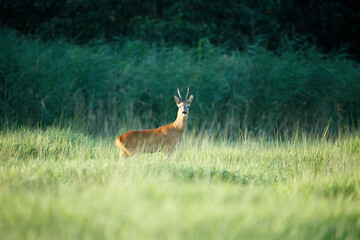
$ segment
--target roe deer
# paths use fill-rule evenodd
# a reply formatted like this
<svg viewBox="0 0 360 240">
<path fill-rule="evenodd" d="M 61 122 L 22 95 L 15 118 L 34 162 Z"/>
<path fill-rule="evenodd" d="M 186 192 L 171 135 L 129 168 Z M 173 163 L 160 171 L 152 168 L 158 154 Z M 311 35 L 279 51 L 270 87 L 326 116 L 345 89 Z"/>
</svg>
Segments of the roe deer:
<svg viewBox="0 0 360 240">
<path fill-rule="evenodd" d="M 185 129 L 189 113 L 189 109 L 191 104 L 193 100 L 193 94 L 188 99 L 189 89 L 188 87 L 187 92 L 185 99 L 182 99 L 179 89 L 177 90 L 179 97 L 174 96 L 175 101 L 178 107 L 178 111 L 176 120 L 172 123 L 155 129 L 147 130 L 141 130 L 129 131 L 116 138 L 115 145 L 123 151 L 123 155 L 127 157 L 131 156 L 135 153 L 144 152 L 152 152 L 161 151 L 172 152 L 179 143 L 180 143 L 182 135 Z"/>
</svg>

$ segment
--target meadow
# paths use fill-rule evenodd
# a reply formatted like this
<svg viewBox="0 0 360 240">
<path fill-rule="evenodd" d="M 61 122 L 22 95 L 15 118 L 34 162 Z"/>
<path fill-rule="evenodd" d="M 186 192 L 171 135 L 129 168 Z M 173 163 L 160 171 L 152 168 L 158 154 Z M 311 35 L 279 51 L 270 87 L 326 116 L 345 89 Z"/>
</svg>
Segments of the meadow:
<svg viewBox="0 0 360 240">
<path fill-rule="evenodd" d="M 127 39 L 113 43 L 94 42 L 78 45 L 62 40 L 48 42 L 33 36 L 24 36 L 10 29 L 1 28 L 0 36 L 0 239 L 360 239 L 360 135 L 358 131 L 360 111 L 360 69 L 358 63 L 350 59 L 343 52 L 322 53 L 315 47 L 286 42 L 277 51 L 266 50 L 260 42 L 249 45 L 241 52 L 213 46 L 208 42 L 199 42 L 197 49 L 178 46 L 153 46 L 144 42 Z M 175 120 L 176 108 L 173 98 L 177 87 L 184 91 L 188 86 L 194 96 L 187 128 L 181 144 L 171 156 L 161 153 L 136 155 L 130 158 L 123 158 L 114 144 L 115 137 L 131 129 L 154 128 Z"/>
<path fill-rule="evenodd" d="M 236 142 L 214 137 L 204 131 L 200 134 L 188 131 L 178 149 L 171 156 L 161 153 L 136 155 L 131 158 L 122 158 L 111 137 L 94 137 L 70 125 L 62 128 L 51 126 L 44 128 L 22 127 L 3 127 L 0 137 L 0 234 L 2 239 L 233 239 L 360 239 L 360 134 L 347 131 L 333 135 L 325 132 L 322 136 L 311 136 L 303 132 L 284 138 L 255 137 L 244 132 Z"/>
</svg>

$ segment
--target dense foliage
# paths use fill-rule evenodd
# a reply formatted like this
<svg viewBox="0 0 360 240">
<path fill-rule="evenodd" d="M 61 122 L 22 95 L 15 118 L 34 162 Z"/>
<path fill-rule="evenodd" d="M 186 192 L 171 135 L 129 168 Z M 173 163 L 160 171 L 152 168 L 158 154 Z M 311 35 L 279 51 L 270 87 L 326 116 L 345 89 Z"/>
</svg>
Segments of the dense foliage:
<svg viewBox="0 0 360 240">
<path fill-rule="evenodd" d="M 17 0 L 2 0 L 0 6 L 0 21 L 2 25 L 14 27 L 25 33 L 38 33 L 44 37 L 53 39 L 59 36 L 79 42 L 85 42 L 96 39 L 115 40 L 130 37 L 147 41 L 156 44 L 170 43 L 183 44 L 194 47 L 204 40 L 216 45 L 225 45 L 231 48 L 242 49 L 249 43 L 253 43 L 260 40 L 271 50 L 277 49 L 284 37 L 300 40 L 306 35 L 306 40 L 326 50 L 330 50 L 334 48 L 348 47 L 349 52 L 356 55 L 360 54 L 360 10 L 355 1 L 343 0 L 309 0 L 305 1 L 293 0 L 264 0 L 260 1 L 248 0 L 237 1 L 197 0 L 170 1 L 166 0 L 149 1 L 133 0 Z"/>
<path fill-rule="evenodd" d="M 256 45 L 249 46 L 245 52 L 225 51 L 221 48 L 205 45 L 192 49 L 153 47 L 138 41 L 128 41 L 121 45 L 78 46 L 59 41 L 46 44 L 38 40 L 17 36 L 14 31 L 2 30 L 0 34 L 0 105 L 2 122 L 37 123 L 51 124 L 57 119 L 72 119 L 88 122 L 95 128 L 104 128 L 117 129 L 126 123 L 136 124 L 138 128 L 153 127 L 175 120 L 176 106 L 173 99 L 177 87 L 185 91 L 188 85 L 196 98 L 190 112 L 190 121 L 208 126 L 220 124 L 221 128 L 228 128 L 230 136 L 243 129 L 271 130 L 301 127 L 308 130 L 314 128 L 323 129 L 331 119 L 331 126 L 335 128 L 344 124 L 349 126 L 358 124 L 360 113 L 360 69 L 354 61 L 347 59 L 340 54 L 322 55 L 316 49 L 308 48 L 293 51 L 291 43 L 283 47 L 284 51 L 277 55 Z"/>
</svg>

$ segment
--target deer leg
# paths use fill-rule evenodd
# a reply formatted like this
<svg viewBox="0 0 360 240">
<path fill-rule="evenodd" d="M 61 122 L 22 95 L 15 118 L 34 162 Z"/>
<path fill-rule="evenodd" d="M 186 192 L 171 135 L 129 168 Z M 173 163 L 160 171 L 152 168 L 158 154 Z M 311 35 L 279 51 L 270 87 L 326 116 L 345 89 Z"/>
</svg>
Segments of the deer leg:
<svg viewBox="0 0 360 240">
<path fill-rule="evenodd" d="M 123 153 L 123 157 L 124 155 L 127 159 L 127 157 L 131 157 L 134 153 L 126 148 L 127 147 L 123 146 L 122 151 Z"/>
<path fill-rule="evenodd" d="M 172 156 L 175 151 L 175 147 L 169 146 L 167 147 L 165 147 L 163 151 L 166 155 L 171 156 Z"/>
<path fill-rule="evenodd" d="M 120 136 L 115 140 L 115 144 L 121 151 L 122 149 L 122 155 L 126 157 L 129 157 L 133 155 L 133 152 L 128 150 L 125 146 L 121 140 L 121 136 Z"/>
</svg>

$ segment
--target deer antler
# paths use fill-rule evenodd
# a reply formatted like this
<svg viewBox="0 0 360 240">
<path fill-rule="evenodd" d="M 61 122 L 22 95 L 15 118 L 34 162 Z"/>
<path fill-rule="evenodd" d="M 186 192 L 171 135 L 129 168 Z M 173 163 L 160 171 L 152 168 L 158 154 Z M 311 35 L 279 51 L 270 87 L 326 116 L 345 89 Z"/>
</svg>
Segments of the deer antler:
<svg viewBox="0 0 360 240">
<path fill-rule="evenodd" d="M 187 100 L 189 92 L 189 88 L 188 86 L 186 95 L 185 100 Z"/>
<path fill-rule="evenodd" d="M 180 98 L 181 101 L 182 99 L 179 89 L 177 87 L 177 91 Z"/>
</svg>

